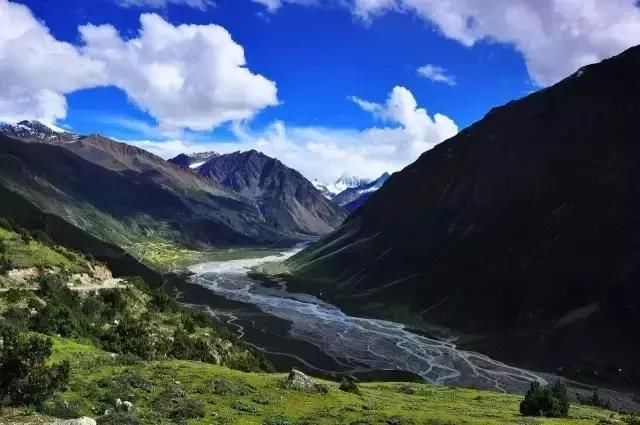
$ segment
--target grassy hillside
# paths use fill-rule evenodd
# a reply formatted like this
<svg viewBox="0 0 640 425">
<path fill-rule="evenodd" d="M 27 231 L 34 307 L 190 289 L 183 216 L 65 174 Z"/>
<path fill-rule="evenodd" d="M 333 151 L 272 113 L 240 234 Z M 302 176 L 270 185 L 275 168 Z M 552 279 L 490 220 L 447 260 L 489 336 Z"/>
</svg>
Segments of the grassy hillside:
<svg viewBox="0 0 640 425">
<path fill-rule="evenodd" d="M 301 424 L 431 424 L 515 424 L 597 424 L 618 414 L 582 406 L 572 406 L 569 419 L 524 419 L 518 413 L 519 396 L 460 388 L 438 387 L 421 384 L 393 383 L 360 384 L 361 396 L 340 391 L 337 383 L 322 381 L 329 388 L 327 394 L 305 393 L 282 389 L 281 382 L 285 376 L 280 374 L 246 373 L 214 365 L 185 361 L 155 361 L 129 364 L 125 361 L 90 346 L 55 337 L 53 361 L 70 360 L 72 367 L 72 378 L 69 388 L 61 397 L 77 414 L 96 415 L 95 408 L 112 410 L 117 398 L 133 402 L 133 413 L 144 423 L 166 424 L 179 422 L 190 413 L 199 416 L 184 421 L 190 424 Z M 50 409 L 63 404 L 59 402 L 50 404 Z"/>
<path fill-rule="evenodd" d="M 24 232 L 20 234 L 13 230 L 5 228 L 0 222 L 0 255 L 10 261 L 13 266 L 17 268 L 40 267 L 55 267 L 67 270 L 72 273 L 79 273 L 88 271 L 87 260 L 82 256 L 64 248 L 36 240 L 29 234 Z"/>
</svg>

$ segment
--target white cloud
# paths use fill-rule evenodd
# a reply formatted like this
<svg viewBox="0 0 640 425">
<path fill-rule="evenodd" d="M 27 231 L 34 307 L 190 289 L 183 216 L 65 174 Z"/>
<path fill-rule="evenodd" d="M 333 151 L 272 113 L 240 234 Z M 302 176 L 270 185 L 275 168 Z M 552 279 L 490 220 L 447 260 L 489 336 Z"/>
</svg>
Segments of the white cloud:
<svg viewBox="0 0 640 425">
<path fill-rule="evenodd" d="M 614 55 L 640 42 L 640 11 L 635 0 L 512 0 L 508 2 L 500 0 L 394 0 L 355 0 L 353 13 L 366 18 L 393 9 L 400 9 L 414 12 L 427 21 L 436 25 L 445 36 L 470 47 L 481 40 L 496 41 L 511 44 L 523 54 L 529 73 L 534 81 L 543 86 L 556 82 L 583 66 Z"/>
<path fill-rule="evenodd" d="M 417 70 L 418 75 L 432 81 L 442 83 L 451 86 L 455 86 L 457 83 L 456 78 L 448 73 L 444 68 L 432 64 L 428 64 L 421 67 Z"/>
<path fill-rule="evenodd" d="M 4 0 L 0 0 L 0 120 L 12 122 L 24 119 L 36 119 L 51 123 L 65 118 L 67 111 L 66 94 L 83 89 L 109 85 L 115 86 L 126 92 L 131 101 L 155 118 L 167 132 L 175 132 L 180 129 L 209 130 L 229 121 L 249 119 L 264 108 L 278 103 L 276 83 L 247 69 L 243 48 L 233 40 L 227 30 L 218 25 L 173 25 L 155 14 L 144 14 L 140 16 L 141 28 L 137 38 L 124 40 L 112 25 L 86 25 L 79 28 L 84 44 L 81 48 L 55 39 L 44 24 L 36 19 L 26 6 Z M 188 4 L 196 5 L 197 0 L 188 0 Z"/>
<path fill-rule="evenodd" d="M 506 43 L 515 47 L 523 56 L 530 76 L 538 85 L 545 86 L 554 83 L 571 74 L 582 66 L 610 57 L 640 43 L 640 9 L 636 0 L 419 0 L 342 0 L 338 3 L 349 7 L 353 15 L 370 24 L 376 17 L 389 12 L 414 13 L 436 28 L 446 37 L 457 41 L 466 46 L 472 46 L 481 41 Z"/>
<path fill-rule="evenodd" d="M 156 14 L 143 14 L 140 19 L 141 29 L 138 38 L 124 40 L 112 25 L 87 25 L 79 28 L 85 44 L 84 54 L 105 63 L 109 79 L 109 83 L 124 90 L 133 102 L 159 121 L 160 126 L 170 128 L 186 127 L 194 130 L 209 130 L 227 121 L 249 119 L 262 109 L 278 103 L 276 84 L 260 75 L 252 73 L 247 67 L 243 47 L 233 41 L 227 30 L 217 25 L 184 25 L 174 26 Z"/>
<path fill-rule="evenodd" d="M 124 7 L 145 7 L 157 9 L 165 9 L 170 4 L 182 5 L 203 10 L 216 4 L 211 0 L 116 0 L 118 4 Z"/>
<path fill-rule="evenodd" d="M 440 114 L 430 117 L 426 110 L 418 107 L 415 99 L 408 89 L 395 86 L 385 103 L 379 104 L 354 97 L 350 98 L 389 126 L 373 127 L 362 130 L 339 128 L 311 127 L 290 127 L 279 121 L 274 122 L 262 131 L 253 131 L 245 125 L 237 123 L 232 127 L 237 140 L 230 142 L 212 142 L 208 143 L 181 141 L 160 142 L 156 141 L 136 141 L 130 142 L 166 158 L 172 157 L 180 153 L 213 150 L 225 153 L 241 150 L 256 149 L 279 159 L 289 166 L 302 172 L 307 178 L 330 182 L 345 173 L 374 178 L 386 171 L 396 171 L 416 160 L 421 153 L 457 133 L 459 127 L 449 118 Z"/>
<path fill-rule="evenodd" d="M 37 119 L 48 122 L 66 118 L 67 108 L 65 94 L 77 90 L 104 84 L 106 80 L 104 66 L 101 62 L 82 56 L 72 44 L 57 41 L 45 26 L 35 18 L 26 6 L 4 0 L 0 0 L 0 121 L 14 122 L 24 119 Z"/>
<path fill-rule="evenodd" d="M 306 5 L 306 6 L 318 4 L 318 0 L 250 0 L 265 7 L 269 13 L 273 13 L 282 7 L 284 3 L 291 4 Z"/>
</svg>

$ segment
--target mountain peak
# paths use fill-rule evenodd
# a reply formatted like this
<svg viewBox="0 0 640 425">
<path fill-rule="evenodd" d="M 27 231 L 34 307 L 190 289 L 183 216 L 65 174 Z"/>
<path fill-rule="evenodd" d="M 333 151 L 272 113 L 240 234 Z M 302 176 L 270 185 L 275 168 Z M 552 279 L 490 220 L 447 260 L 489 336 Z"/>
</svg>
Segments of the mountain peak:
<svg viewBox="0 0 640 425">
<path fill-rule="evenodd" d="M 186 153 L 182 153 L 173 158 L 167 161 L 181 168 L 188 168 L 195 169 L 203 165 L 208 161 L 213 158 L 220 156 L 219 152 L 211 151 L 204 151 L 206 152 Z"/>
<path fill-rule="evenodd" d="M 36 120 L 23 120 L 13 124 L 6 124 L 0 125 L 0 133 L 11 137 L 48 143 L 69 142 L 75 140 L 78 136 L 68 132 L 58 127 L 51 124 L 47 124 Z"/>
</svg>

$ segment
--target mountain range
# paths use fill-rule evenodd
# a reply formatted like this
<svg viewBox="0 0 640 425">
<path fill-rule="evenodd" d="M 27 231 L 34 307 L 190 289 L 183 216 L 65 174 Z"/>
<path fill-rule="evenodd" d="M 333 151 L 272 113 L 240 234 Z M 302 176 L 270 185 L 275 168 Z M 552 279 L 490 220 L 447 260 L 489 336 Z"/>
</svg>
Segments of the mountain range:
<svg viewBox="0 0 640 425">
<path fill-rule="evenodd" d="M 413 323 L 430 323 L 458 331 L 467 346 L 529 368 L 559 371 L 566 376 L 630 387 L 640 382 L 640 341 L 637 337 L 640 326 L 640 259 L 638 245 L 640 238 L 640 127 L 636 124 L 640 91 L 640 47 L 635 47 L 616 57 L 583 68 L 560 83 L 490 111 L 483 119 L 425 153 L 414 163 L 392 177 L 336 231 L 289 260 L 294 270 L 291 280 L 360 314 L 402 318 Z"/>
<path fill-rule="evenodd" d="M 24 121 L 17 124 L 0 126 L 0 186 L 46 214 L 54 215 L 97 238 L 136 253 L 150 243 L 169 242 L 192 248 L 205 248 L 209 246 L 265 245 L 276 243 L 287 243 L 331 231 L 346 215 L 342 209 L 331 204 L 300 174 L 277 162 L 277 183 L 262 187 L 260 200 L 215 179 L 171 163 L 142 149 L 95 134 L 86 136 L 57 131 L 36 121 Z M 292 202 L 296 205 L 278 205 L 283 210 L 296 212 L 284 218 L 267 204 L 270 189 L 274 190 L 273 199 L 281 203 Z M 275 160 L 270 161 L 262 154 L 265 163 L 276 164 Z M 293 192 L 298 196 L 284 196 Z M 209 154 L 210 161 L 216 155 Z"/>
</svg>

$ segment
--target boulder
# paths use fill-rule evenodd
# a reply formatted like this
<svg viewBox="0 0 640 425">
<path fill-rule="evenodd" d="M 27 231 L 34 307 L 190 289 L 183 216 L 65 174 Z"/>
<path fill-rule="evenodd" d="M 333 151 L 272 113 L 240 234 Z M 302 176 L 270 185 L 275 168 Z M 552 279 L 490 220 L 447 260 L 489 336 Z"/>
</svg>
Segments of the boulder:
<svg viewBox="0 0 640 425">
<path fill-rule="evenodd" d="M 282 383 L 283 387 L 287 389 L 305 392 L 326 392 L 326 387 L 315 382 L 314 379 L 308 376 L 302 372 L 295 369 L 292 369 L 290 373 L 286 379 Z"/>
</svg>

